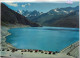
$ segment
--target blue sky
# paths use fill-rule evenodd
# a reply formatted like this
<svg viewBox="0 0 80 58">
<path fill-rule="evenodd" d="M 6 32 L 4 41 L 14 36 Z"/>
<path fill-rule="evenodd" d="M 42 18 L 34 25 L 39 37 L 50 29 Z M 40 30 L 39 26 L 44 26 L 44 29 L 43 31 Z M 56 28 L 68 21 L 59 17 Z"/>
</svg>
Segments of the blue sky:
<svg viewBox="0 0 80 58">
<path fill-rule="evenodd" d="M 19 10 L 27 10 L 31 11 L 36 10 L 42 12 L 47 12 L 52 9 L 59 8 L 71 7 L 75 7 L 79 5 L 79 2 L 74 2 L 73 4 L 61 3 L 57 3 L 53 2 L 53 3 L 44 2 L 40 3 L 32 2 L 21 2 L 23 3 L 19 2 L 15 2 L 11 3 L 7 2 L 8 3 L 5 3 L 8 7 L 16 11 Z"/>
</svg>

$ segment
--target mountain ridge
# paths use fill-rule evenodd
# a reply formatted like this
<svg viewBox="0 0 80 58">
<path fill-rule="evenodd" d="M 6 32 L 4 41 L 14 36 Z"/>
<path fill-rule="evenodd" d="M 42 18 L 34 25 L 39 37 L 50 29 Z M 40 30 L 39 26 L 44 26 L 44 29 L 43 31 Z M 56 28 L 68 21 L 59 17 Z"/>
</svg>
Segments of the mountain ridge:
<svg viewBox="0 0 80 58">
<path fill-rule="evenodd" d="M 34 19 L 33 19 L 33 22 L 39 23 L 37 23 L 43 25 L 43 26 L 55 26 L 55 27 L 74 27 L 74 28 L 79 27 L 79 6 L 77 6 L 72 8 L 71 7 L 67 7 L 67 8 L 60 8 L 56 10 L 56 9 L 53 9 L 46 13 L 45 13 Z M 64 19 L 68 17 L 70 17 L 68 19 L 70 19 L 71 21 L 68 22 L 61 25 L 60 24 L 62 21 L 59 21 L 58 23 L 56 23 L 58 20 L 62 20 L 64 18 Z M 76 22 L 75 24 L 73 23 L 73 25 L 71 26 L 68 25 L 71 24 L 73 21 L 78 21 L 78 22 Z M 76 19 L 72 20 L 73 19 L 73 17 Z M 73 26 L 74 25 L 76 24 L 77 26 Z M 74 17 L 74 15 L 77 15 Z M 58 24 L 59 26 L 56 25 Z M 68 8 L 70 8 L 69 10 Z M 62 9 L 64 9 L 63 11 Z M 67 9 L 67 11 L 65 11 Z M 77 12 L 77 14 L 75 14 Z M 66 19 L 66 21 L 68 20 Z M 56 24 L 54 24 L 55 22 Z M 64 17 L 65 17 L 65 18 Z M 78 24 L 77 23 L 78 23 Z"/>
<path fill-rule="evenodd" d="M 75 14 L 76 11 L 77 11 L 77 13 L 79 13 L 79 6 L 76 6 L 76 7 L 56 8 L 56 9 L 51 9 L 51 10 L 45 13 L 40 14 L 40 12 L 35 10 L 35 12 L 33 11 L 30 12 L 30 13 L 34 13 L 34 15 L 33 14 L 30 14 L 28 13 L 29 11 L 27 10 L 27 13 L 26 14 L 28 14 L 28 16 L 25 17 L 28 17 L 30 19 L 30 21 L 37 23 L 43 26 L 53 26 L 54 27 L 55 26 L 55 27 L 57 26 L 60 27 L 60 25 L 61 25 L 61 27 L 73 27 L 76 24 L 75 28 L 76 28 L 76 26 L 78 27 L 79 23 L 78 23 L 79 22 L 79 18 L 78 17 L 79 17 L 79 15 Z M 67 23 L 64 23 L 63 26 L 61 25 L 62 20 L 68 17 L 68 20 L 70 19 L 71 21 L 67 22 L 67 19 L 65 20 Z M 72 20 L 73 17 L 74 15 L 76 15 L 74 18 L 75 18 L 75 20 Z M 70 26 L 68 24 L 71 24 L 71 23 L 73 24 L 73 26 Z M 75 21 L 76 23 L 72 23 L 73 21 Z M 37 16 L 35 16 L 35 14 L 37 14 Z M 25 16 L 24 13 L 23 14 Z M 39 15 L 38 15 L 39 14 Z M 72 15 L 73 15 L 73 16 Z M 61 20 L 61 21 L 60 21 Z M 77 21 L 78 21 L 78 22 Z M 58 22 L 58 23 L 57 22 Z M 77 24 L 78 23 L 78 24 Z M 64 26 L 65 25 L 65 26 Z"/>
<path fill-rule="evenodd" d="M 23 16 L 20 14 L 19 14 L 6 6 L 5 4 L 1 3 L 1 22 L 2 20 L 1 24 L 4 25 L 14 24 L 15 25 L 16 24 L 29 25 L 33 27 L 41 26 L 38 24 L 34 23 L 30 21 L 24 16 Z"/>
</svg>

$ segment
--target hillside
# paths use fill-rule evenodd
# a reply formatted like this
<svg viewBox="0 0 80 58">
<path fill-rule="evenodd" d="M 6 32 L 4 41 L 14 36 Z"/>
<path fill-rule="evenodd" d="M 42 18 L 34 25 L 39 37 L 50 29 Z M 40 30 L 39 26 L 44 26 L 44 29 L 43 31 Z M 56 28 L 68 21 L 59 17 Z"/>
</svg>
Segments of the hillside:
<svg viewBox="0 0 80 58">
<path fill-rule="evenodd" d="M 77 7 L 72 7 L 60 8 L 52 9 L 49 11 L 45 13 L 42 12 L 42 13 L 36 10 L 32 11 L 27 11 L 29 10 L 23 11 L 24 10 L 20 11 L 16 11 L 26 17 L 31 21 L 39 24 L 43 26 L 49 26 L 62 27 L 75 27 L 73 28 L 79 27 L 79 6 L 75 6 Z M 77 13 L 77 14 L 76 15 L 76 13 Z"/>
<path fill-rule="evenodd" d="M 75 18 L 73 14 L 69 14 L 72 13 L 75 13 L 75 11 L 79 10 L 79 6 L 76 7 L 72 8 L 73 7 L 61 8 L 53 9 L 48 12 L 43 14 L 39 16 L 34 19 L 33 18 L 33 22 L 35 22 L 45 26 L 57 26 L 55 23 L 59 20 L 63 19 L 63 18 L 66 18 L 66 19 L 65 19 L 66 21 L 68 20 L 66 20 L 67 18 L 68 16 L 69 15 L 70 19 L 74 18 L 76 20 L 80 20 L 78 19 L 79 15 L 74 14 L 76 15 Z M 62 22 L 59 22 L 57 23 L 59 28 L 60 27 L 61 27 L 59 24 L 60 23 Z M 68 22 L 69 25 L 70 24 L 75 20 L 70 21 L 72 22 Z M 64 27 L 68 27 L 68 25 L 67 26 L 63 25 L 65 26 L 61 26 Z M 71 27 L 73 27 L 72 25 Z M 78 13 L 79 13 L 79 12 L 78 11 Z M 66 23 L 65 22 L 65 24 L 66 24 Z M 66 16 L 67 16 L 67 17 L 66 17 Z"/>
<path fill-rule="evenodd" d="M 15 12 L 17 12 L 22 15 L 28 18 L 28 19 L 32 20 L 39 16 L 43 14 L 43 12 L 40 12 L 36 10 L 32 11 L 24 10 L 18 10 Z"/>
<path fill-rule="evenodd" d="M 58 20 L 55 22 L 51 24 L 51 26 L 64 27 L 68 27 L 79 28 L 79 11 L 78 10 L 76 11 L 71 13 L 67 15 L 59 20 Z"/>
<path fill-rule="evenodd" d="M 30 21 L 24 16 L 23 16 L 20 14 L 10 9 L 5 5 L 2 3 L 1 4 L 1 22 L 2 20 L 1 24 L 5 26 L 5 25 L 7 26 L 11 24 L 12 24 L 16 25 L 15 24 L 28 25 L 34 27 L 41 26 L 38 24 L 34 23 Z"/>
<path fill-rule="evenodd" d="M 37 11 L 33 11 L 33 12 L 26 11 L 28 13 L 28 16 L 25 17 L 28 17 L 31 21 L 35 22 L 41 25 L 43 25 L 43 26 L 56 26 L 56 27 L 78 27 L 79 24 L 79 15 L 78 14 L 79 14 L 79 6 L 76 6 L 76 7 L 56 8 L 56 9 L 53 9 L 49 11 L 47 13 L 42 13 L 41 15 L 40 12 Z M 37 16 L 35 16 L 35 14 L 37 14 Z M 29 13 L 32 13 L 32 14 L 29 14 Z M 24 14 L 24 13 L 23 13 Z M 77 13 L 77 14 L 76 13 Z M 34 14 L 34 15 L 33 15 Z M 38 15 L 39 14 L 39 15 Z M 25 16 L 25 15 L 24 16 Z"/>
</svg>

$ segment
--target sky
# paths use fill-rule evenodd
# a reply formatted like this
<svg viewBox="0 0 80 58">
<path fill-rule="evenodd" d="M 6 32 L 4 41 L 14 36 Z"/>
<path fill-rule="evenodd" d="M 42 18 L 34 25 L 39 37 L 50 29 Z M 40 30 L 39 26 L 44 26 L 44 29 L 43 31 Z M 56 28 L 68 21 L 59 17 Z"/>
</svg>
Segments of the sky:
<svg viewBox="0 0 80 58">
<path fill-rule="evenodd" d="M 78 0 L 0 0 L 1 1 L 12 2 L 26 2 L 24 1 L 29 2 L 37 2 L 41 1 L 41 2 L 45 1 L 50 2 L 54 1 L 52 2 L 61 1 L 80 1 Z"/>
<path fill-rule="evenodd" d="M 73 7 L 75 7 L 79 5 L 79 2 L 74 2 L 69 4 L 64 2 L 65 3 L 61 2 L 49 2 L 51 3 L 47 2 L 7 2 L 5 3 L 4 1 L 4 4 L 8 6 L 10 8 L 16 11 L 19 10 L 27 10 L 32 11 L 36 10 L 40 12 L 45 12 L 43 13 L 47 12 L 52 9 L 59 8 Z"/>
</svg>

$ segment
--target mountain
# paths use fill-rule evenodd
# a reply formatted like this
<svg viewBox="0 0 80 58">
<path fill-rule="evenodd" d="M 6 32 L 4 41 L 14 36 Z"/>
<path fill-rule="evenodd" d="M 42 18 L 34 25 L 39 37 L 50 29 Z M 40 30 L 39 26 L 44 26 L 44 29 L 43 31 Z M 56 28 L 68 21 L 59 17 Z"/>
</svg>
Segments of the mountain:
<svg viewBox="0 0 80 58">
<path fill-rule="evenodd" d="M 43 15 L 43 12 L 35 11 L 37 10 L 32 11 L 24 10 L 17 10 L 18 13 L 21 14 L 31 20 L 41 15 L 42 13 Z"/>
<path fill-rule="evenodd" d="M 59 20 L 55 21 L 57 22 L 51 23 L 51 26 L 62 27 L 68 27 L 79 28 L 79 10 L 75 10 L 77 11 L 72 12 Z"/>
<path fill-rule="evenodd" d="M 61 18 L 62 18 L 70 13 L 76 11 L 74 10 L 79 10 L 79 6 L 73 8 L 72 7 L 62 8 L 58 8 L 50 10 L 50 11 L 39 16 L 34 19 L 33 18 L 33 22 L 36 22 L 42 25 L 49 25 L 47 24 L 51 22 L 55 22 L 55 21 L 60 19 Z"/>
<path fill-rule="evenodd" d="M 15 24 L 28 25 L 34 27 L 41 26 L 38 24 L 34 23 L 30 21 L 24 16 L 12 10 L 2 3 L 1 4 L 1 22 L 2 20 L 1 24 L 3 25 L 7 25 L 14 24 L 15 26 Z"/>
<path fill-rule="evenodd" d="M 34 11 L 30 11 L 26 10 L 26 11 L 23 10 L 17 13 L 21 13 L 22 11 L 22 15 L 26 17 L 31 21 L 39 24 L 43 26 L 52 26 L 65 27 L 78 27 L 79 25 L 79 15 L 78 16 L 79 13 L 79 6 L 75 6 L 77 7 L 73 7 L 59 8 L 53 9 L 45 13 L 40 12 L 35 10 Z M 77 12 L 78 14 L 76 14 Z"/>
<path fill-rule="evenodd" d="M 35 22 L 44 26 L 58 26 L 58 27 L 76 27 L 76 26 L 72 26 L 76 24 L 78 28 L 79 23 L 78 22 L 79 22 L 79 15 L 76 14 L 74 13 L 78 13 L 79 14 L 79 6 L 76 7 L 67 7 L 67 8 L 56 8 L 56 9 L 53 9 L 46 13 L 43 14 L 33 19 L 32 19 L 33 22 Z M 63 19 L 65 19 L 66 23 L 65 22 L 63 23 L 64 20 Z M 70 26 L 69 24 L 71 24 L 71 23 L 74 24 Z M 61 24 L 63 24 L 63 26 Z M 75 22 L 75 23 L 72 23 Z M 60 23 L 62 23 L 60 24 Z M 73 20 L 72 20 L 73 19 Z M 63 20 L 63 21 L 62 20 Z M 70 20 L 70 21 L 69 20 Z M 69 21 L 69 22 L 68 21 Z M 77 21 L 77 22 L 76 22 Z"/>
</svg>

